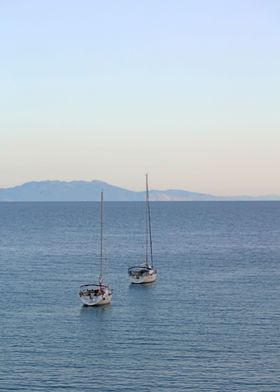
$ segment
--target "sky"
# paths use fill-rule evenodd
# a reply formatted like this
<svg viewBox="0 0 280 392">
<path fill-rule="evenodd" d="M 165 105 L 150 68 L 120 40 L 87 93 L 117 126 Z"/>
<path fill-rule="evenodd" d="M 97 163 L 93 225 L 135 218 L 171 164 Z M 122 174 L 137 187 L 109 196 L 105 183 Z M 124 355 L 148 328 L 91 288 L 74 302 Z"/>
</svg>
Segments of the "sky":
<svg viewBox="0 0 280 392">
<path fill-rule="evenodd" d="M 101 180 L 133 190 L 143 190 L 145 186 L 145 173 L 149 171 L 150 189 L 181 189 L 218 195 L 255 195 L 280 194 L 280 46 L 280 2 L 275 0 L 96 0 L 0 0 L 0 187 L 9 187 L 35 180 Z"/>
</svg>

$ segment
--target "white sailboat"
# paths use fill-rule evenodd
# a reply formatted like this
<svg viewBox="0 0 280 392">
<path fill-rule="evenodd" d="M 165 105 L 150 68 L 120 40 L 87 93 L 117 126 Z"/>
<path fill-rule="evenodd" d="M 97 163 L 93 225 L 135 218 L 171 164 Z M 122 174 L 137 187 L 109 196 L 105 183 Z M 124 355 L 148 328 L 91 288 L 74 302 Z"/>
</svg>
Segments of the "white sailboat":
<svg viewBox="0 0 280 392">
<path fill-rule="evenodd" d="M 112 299 L 112 291 L 110 287 L 104 283 L 103 278 L 104 253 L 103 246 L 103 192 L 101 192 L 100 215 L 100 227 L 101 225 L 100 234 L 100 269 L 99 282 L 95 284 L 92 283 L 83 285 L 80 288 L 79 295 L 81 300 L 83 304 L 89 306 L 104 305 L 110 303 Z"/>
<path fill-rule="evenodd" d="M 155 281 L 157 276 L 157 271 L 154 267 L 153 258 L 152 240 L 151 225 L 150 206 L 149 197 L 148 178 L 148 174 L 146 174 L 146 234 L 146 252 L 145 261 L 143 264 L 135 266 L 128 268 L 128 272 L 129 278 L 131 283 L 137 284 L 150 283 Z"/>
</svg>

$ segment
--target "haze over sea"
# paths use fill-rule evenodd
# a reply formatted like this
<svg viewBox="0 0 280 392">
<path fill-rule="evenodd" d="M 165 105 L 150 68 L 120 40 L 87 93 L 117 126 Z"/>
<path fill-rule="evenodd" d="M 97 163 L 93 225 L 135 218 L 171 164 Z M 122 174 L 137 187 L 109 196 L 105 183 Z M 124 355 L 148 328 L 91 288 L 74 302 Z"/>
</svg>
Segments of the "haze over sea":
<svg viewBox="0 0 280 392">
<path fill-rule="evenodd" d="M 53 203 L 0 203 L 0 241 L 1 319 L 0 390 L 7 391 L 172 391 L 280 391 L 279 365 L 280 361 L 280 266 L 280 202 L 189 202 L 151 203 L 155 261 L 158 271 L 158 282 L 145 286 L 129 286 L 126 268 L 144 260 L 144 202 L 105 202 L 105 230 L 107 257 L 106 280 L 114 288 L 112 305 L 98 308 L 82 307 L 78 295 L 79 285 L 98 279 L 99 233 L 99 202 Z"/>
</svg>

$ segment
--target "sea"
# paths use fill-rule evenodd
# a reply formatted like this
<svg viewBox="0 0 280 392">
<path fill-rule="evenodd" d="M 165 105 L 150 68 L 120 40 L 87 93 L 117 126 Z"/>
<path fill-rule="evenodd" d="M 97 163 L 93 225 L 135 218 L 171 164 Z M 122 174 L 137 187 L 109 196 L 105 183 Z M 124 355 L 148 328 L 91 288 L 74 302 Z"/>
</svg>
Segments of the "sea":
<svg viewBox="0 0 280 392">
<path fill-rule="evenodd" d="M 104 230 L 106 255 L 104 279 L 113 289 L 112 304 L 100 307 L 83 307 L 79 297 L 79 285 L 98 281 L 99 270 L 100 236 L 99 202 L 44 202 L 2 203 L 0 208 L 0 391 L 65 391 L 69 392 L 106 391 L 165 391 L 224 392 L 229 391 L 280 392 L 280 202 L 151 202 L 151 210 L 154 262 L 158 272 L 157 282 L 145 285 L 129 285 L 127 267 L 143 263 L 145 255 L 145 205 L 141 202 L 104 202 Z"/>
</svg>

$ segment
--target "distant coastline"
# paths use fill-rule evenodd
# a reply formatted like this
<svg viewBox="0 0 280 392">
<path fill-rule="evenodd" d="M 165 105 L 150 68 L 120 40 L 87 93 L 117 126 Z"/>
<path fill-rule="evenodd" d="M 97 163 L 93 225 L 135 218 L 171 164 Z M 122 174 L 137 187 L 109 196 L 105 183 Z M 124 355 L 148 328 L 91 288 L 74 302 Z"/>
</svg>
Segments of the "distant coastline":
<svg viewBox="0 0 280 392">
<path fill-rule="evenodd" d="M 144 201 L 145 197 L 145 192 L 136 192 L 100 181 L 96 180 L 90 181 L 56 181 L 48 180 L 46 181 L 37 181 L 29 182 L 10 188 L 0 188 L 0 202 L 35 201 L 98 201 L 100 197 L 100 191 L 103 190 L 106 196 L 106 201 Z M 258 196 L 217 196 L 209 194 L 199 193 L 177 189 L 169 189 L 165 190 L 150 190 L 150 200 L 167 202 L 172 201 L 280 201 L 280 196 L 276 195 Z"/>
</svg>

